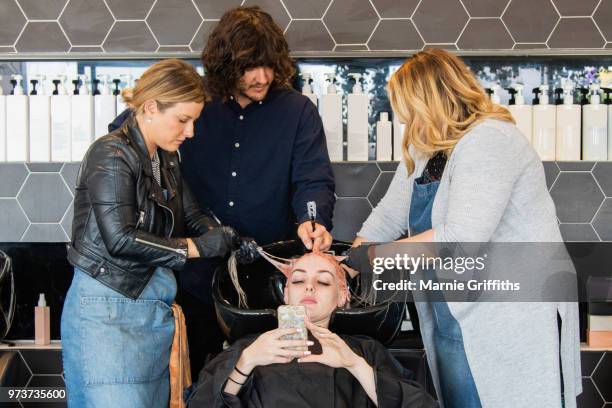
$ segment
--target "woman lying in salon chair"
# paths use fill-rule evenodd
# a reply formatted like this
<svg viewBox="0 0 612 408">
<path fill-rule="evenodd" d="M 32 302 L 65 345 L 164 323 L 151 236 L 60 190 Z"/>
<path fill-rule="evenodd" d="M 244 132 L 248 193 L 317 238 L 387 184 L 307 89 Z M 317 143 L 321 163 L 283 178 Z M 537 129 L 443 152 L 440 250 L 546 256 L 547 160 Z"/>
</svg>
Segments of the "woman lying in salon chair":
<svg viewBox="0 0 612 408">
<path fill-rule="evenodd" d="M 415 383 L 407 379 L 408 374 L 380 343 L 367 337 L 336 335 L 328 330 L 330 318 L 335 309 L 344 307 L 350 298 L 343 270 L 334 256 L 320 253 L 309 253 L 279 268 L 288 277 L 284 292 L 285 303 L 291 305 L 305 305 L 307 313 L 306 325 L 311 336 L 309 340 L 284 340 L 283 336 L 296 333 L 297 329 L 275 329 L 256 336 L 249 336 L 237 341 L 208 364 L 202 371 L 187 404 L 189 408 L 228 407 L 372 407 L 433 407 L 438 406 L 429 395 Z M 315 342 L 320 343 L 319 354 L 311 352 Z"/>
</svg>

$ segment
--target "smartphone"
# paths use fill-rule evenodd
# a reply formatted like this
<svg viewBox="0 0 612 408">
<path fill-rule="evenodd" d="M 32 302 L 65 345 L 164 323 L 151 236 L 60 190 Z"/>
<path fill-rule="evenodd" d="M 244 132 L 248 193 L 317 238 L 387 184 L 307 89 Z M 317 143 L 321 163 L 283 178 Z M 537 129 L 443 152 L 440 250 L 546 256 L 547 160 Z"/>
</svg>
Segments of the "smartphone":
<svg viewBox="0 0 612 408">
<path fill-rule="evenodd" d="M 306 310 L 305 306 L 301 305 L 294 306 L 288 305 L 280 305 L 277 310 L 278 324 L 279 328 L 300 328 L 301 332 L 282 336 L 282 340 L 307 340 L 308 336 L 308 332 L 306 328 L 305 320 Z"/>
</svg>

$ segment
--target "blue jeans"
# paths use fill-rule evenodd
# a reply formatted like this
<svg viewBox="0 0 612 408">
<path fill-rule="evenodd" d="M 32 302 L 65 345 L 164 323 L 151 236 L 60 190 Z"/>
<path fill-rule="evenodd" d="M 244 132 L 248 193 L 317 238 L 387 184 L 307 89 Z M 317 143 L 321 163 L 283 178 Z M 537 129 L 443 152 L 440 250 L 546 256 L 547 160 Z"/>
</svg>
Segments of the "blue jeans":
<svg viewBox="0 0 612 408">
<path fill-rule="evenodd" d="M 122 295 L 91 277 L 76 267 L 73 280 L 65 300 L 61 322 L 64 373 L 67 390 L 68 406 L 78 408 L 94 407 L 167 408 L 169 400 L 169 358 L 174 332 L 174 319 L 170 306 L 176 295 L 176 281 L 172 271 L 165 268 L 157 268 L 148 284 L 138 299 L 133 300 Z"/>
</svg>

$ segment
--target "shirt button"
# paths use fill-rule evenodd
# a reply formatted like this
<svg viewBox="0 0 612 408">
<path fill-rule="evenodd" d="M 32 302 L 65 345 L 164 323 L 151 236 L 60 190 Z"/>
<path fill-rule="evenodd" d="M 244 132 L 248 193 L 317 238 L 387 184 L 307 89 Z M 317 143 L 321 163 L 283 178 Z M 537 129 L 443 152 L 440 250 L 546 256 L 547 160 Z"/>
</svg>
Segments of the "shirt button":
<svg viewBox="0 0 612 408">
<path fill-rule="evenodd" d="M 234 202 L 232 201 L 230 201 L 229 204 L 230 207 L 233 207 L 234 206 Z"/>
<path fill-rule="evenodd" d="M 241 120 L 245 119 L 244 118 L 244 115 L 240 115 L 239 118 Z"/>
<path fill-rule="evenodd" d="M 235 143 L 235 146 L 234 144 L 235 148 L 239 148 L 240 146 L 240 144 L 239 143 Z"/>
<path fill-rule="evenodd" d="M 263 101 L 259 101 L 260 106 L 262 103 L 263 105 Z"/>
<path fill-rule="evenodd" d="M 233 172 L 231 173 L 232 177 L 236 177 L 237 173 L 235 172 Z"/>
</svg>

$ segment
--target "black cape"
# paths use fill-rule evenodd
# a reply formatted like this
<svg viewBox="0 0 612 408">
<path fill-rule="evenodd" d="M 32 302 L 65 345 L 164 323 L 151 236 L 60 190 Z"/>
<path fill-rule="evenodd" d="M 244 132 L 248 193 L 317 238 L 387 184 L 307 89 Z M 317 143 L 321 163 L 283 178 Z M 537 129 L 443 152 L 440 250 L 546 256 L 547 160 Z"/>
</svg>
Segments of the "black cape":
<svg viewBox="0 0 612 408">
<path fill-rule="evenodd" d="M 236 396 L 225 393 L 223 389 L 228 378 L 240 356 L 241 352 L 255 340 L 256 336 L 250 336 L 236 342 L 205 366 L 192 390 L 188 403 L 189 408 L 245 407 L 260 408 L 289 407 L 293 408 L 304 407 L 318 408 L 371 407 L 375 406 L 369 398 L 359 382 L 345 369 L 337 369 L 318 363 L 298 363 L 294 360 L 290 363 L 256 367 Z M 340 336 L 358 355 L 362 357 L 374 368 L 378 408 L 422 408 L 439 406 L 418 384 L 408 379 L 411 373 L 402 367 L 382 344 L 368 337 L 362 336 Z"/>
</svg>

